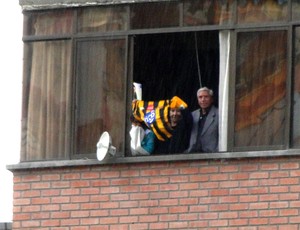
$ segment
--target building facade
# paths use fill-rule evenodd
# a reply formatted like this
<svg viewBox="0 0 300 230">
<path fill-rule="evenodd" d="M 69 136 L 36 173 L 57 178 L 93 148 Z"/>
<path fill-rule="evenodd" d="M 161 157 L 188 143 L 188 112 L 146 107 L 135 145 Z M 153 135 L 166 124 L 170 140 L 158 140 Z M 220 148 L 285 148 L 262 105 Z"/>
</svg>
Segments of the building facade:
<svg viewBox="0 0 300 230">
<path fill-rule="evenodd" d="M 299 229 L 300 129 L 300 74 L 299 70 L 300 32 L 300 2 L 293 0 L 202 1 L 198 0 L 170 1 L 112 1 L 48 0 L 38 1 L 20 0 L 24 18 L 23 38 L 24 44 L 23 96 L 22 119 L 21 160 L 19 164 L 6 166 L 14 175 L 14 198 L 13 229 L 53 229 L 57 230 L 110 229 Z M 177 95 L 186 102 L 190 111 L 197 109 L 196 90 L 203 85 L 215 91 L 215 103 L 219 110 L 219 150 L 213 153 L 199 153 L 153 154 L 149 156 L 132 156 L 130 149 L 130 125 L 131 103 L 133 99 L 133 82 L 142 83 L 142 100 L 149 101 L 167 100 Z M 108 131 L 117 153 L 99 162 L 96 157 L 96 145 L 103 131 Z"/>
</svg>

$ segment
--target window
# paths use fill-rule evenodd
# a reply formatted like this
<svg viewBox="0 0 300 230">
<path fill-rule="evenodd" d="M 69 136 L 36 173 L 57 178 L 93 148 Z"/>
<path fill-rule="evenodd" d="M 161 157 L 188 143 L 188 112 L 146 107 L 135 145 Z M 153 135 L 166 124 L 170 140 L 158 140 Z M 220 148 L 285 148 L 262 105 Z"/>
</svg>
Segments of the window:
<svg viewBox="0 0 300 230">
<path fill-rule="evenodd" d="M 287 15 L 289 4 L 285 1 L 242 1 L 226 1 L 195 1 L 140 3 L 124 5 L 83 7 L 42 11 L 24 11 L 24 38 L 25 46 L 21 161 L 56 160 L 88 157 L 95 158 L 96 144 L 102 132 L 109 131 L 117 151 L 117 157 L 130 156 L 129 145 L 129 118 L 132 96 L 132 82 L 140 82 L 143 86 L 143 100 L 169 99 L 176 95 L 188 103 L 190 110 L 197 109 L 196 91 L 201 85 L 213 88 L 220 116 L 219 127 L 220 134 L 219 145 L 219 152 L 299 148 L 297 85 L 298 79 L 298 26 L 294 31 L 295 40 L 293 44 L 295 48 L 293 82 L 289 72 L 291 65 L 289 46 L 292 37 L 291 24 Z M 290 96 L 290 82 L 294 86 L 293 105 Z M 160 12 L 170 17 L 154 17 L 156 12 Z M 149 13 L 150 17 L 145 17 L 145 12 Z M 293 2 L 293 7 L 299 6 Z M 298 15 L 293 13 L 294 19 Z"/>
</svg>

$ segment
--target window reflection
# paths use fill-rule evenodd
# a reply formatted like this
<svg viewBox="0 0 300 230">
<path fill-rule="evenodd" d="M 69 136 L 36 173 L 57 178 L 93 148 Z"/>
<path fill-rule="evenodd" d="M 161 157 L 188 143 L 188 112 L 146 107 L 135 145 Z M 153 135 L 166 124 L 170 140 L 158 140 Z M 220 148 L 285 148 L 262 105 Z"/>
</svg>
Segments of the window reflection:
<svg viewBox="0 0 300 230">
<path fill-rule="evenodd" d="M 91 41 L 79 42 L 78 51 L 81 54 L 78 57 L 77 68 L 78 100 L 76 124 L 76 154 L 85 154 L 95 152 L 95 146 L 98 141 L 100 136 L 104 131 L 108 131 L 112 138 L 114 145 L 120 153 L 123 149 L 124 141 L 123 131 L 125 128 L 124 116 L 126 103 L 125 104 L 124 89 L 125 81 L 124 77 L 125 67 L 125 40 L 112 40 L 108 41 Z"/>
<path fill-rule="evenodd" d="M 235 147 L 257 146 L 284 145 L 284 134 L 285 128 L 287 103 L 286 102 L 287 54 L 287 38 L 286 31 L 272 31 L 268 32 L 251 32 L 238 34 L 237 62 L 235 110 Z"/>
<path fill-rule="evenodd" d="M 294 80 L 293 107 L 293 146 L 295 147 L 299 147 L 300 145 L 300 29 L 298 26 L 295 30 L 295 41 L 294 45 L 295 49 L 294 70 Z"/>
<path fill-rule="evenodd" d="M 184 26 L 210 25 L 217 24 L 227 24 L 232 22 L 232 0 L 223 1 L 211 0 L 199 1 L 189 0 L 183 2 L 183 8 L 184 14 L 183 18 L 184 22 L 183 21 Z"/>
<path fill-rule="evenodd" d="M 65 9 L 63 10 L 45 11 L 41 12 L 37 12 L 29 14 L 25 14 L 24 21 L 25 19 L 24 35 L 57 35 L 68 34 L 72 33 L 73 27 L 73 11 L 70 9 Z"/>
<path fill-rule="evenodd" d="M 87 32 L 106 31 L 123 30 L 127 28 L 127 12 L 125 7 L 105 7 L 107 8 L 99 7 L 89 7 L 83 9 L 79 11 L 78 16 L 78 32 Z"/>
<path fill-rule="evenodd" d="M 158 3 L 135 4 L 131 6 L 130 19 L 131 30 L 132 29 L 155 28 L 171 27 L 175 26 L 179 26 L 179 4 L 172 2 L 160 2 Z"/>
<path fill-rule="evenodd" d="M 272 22 L 288 20 L 287 19 L 288 12 L 287 7 L 288 7 L 287 0 L 239 0 L 238 3 L 238 23 L 249 23 Z"/>
</svg>

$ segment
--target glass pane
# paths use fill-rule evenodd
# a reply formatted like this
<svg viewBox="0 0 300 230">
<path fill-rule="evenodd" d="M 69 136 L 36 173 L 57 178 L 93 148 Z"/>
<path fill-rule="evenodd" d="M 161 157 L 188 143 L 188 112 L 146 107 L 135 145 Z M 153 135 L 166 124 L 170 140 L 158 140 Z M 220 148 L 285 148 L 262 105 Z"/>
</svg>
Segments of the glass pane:
<svg viewBox="0 0 300 230">
<path fill-rule="evenodd" d="M 108 41 L 89 41 L 79 42 L 77 51 L 78 55 L 77 69 L 78 73 L 77 77 L 78 81 L 78 98 L 77 107 L 76 130 L 76 154 L 96 153 L 96 145 L 102 132 L 107 130 L 112 138 L 112 143 L 117 149 L 117 151 L 122 151 L 124 144 L 124 137 L 125 123 L 124 121 L 126 104 L 124 95 L 125 75 L 125 40 L 112 40 Z"/>
<path fill-rule="evenodd" d="M 253 23 L 270 22 L 274 22 L 283 21 L 287 20 L 288 10 L 288 6 L 287 1 L 283 0 L 239 0 L 238 3 L 238 23 L 242 24 L 243 23 Z"/>
<path fill-rule="evenodd" d="M 125 7 L 89 7 L 83 9 L 79 11 L 78 16 L 78 32 L 89 32 L 106 31 L 123 30 L 127 29 L 127 12 Z"/>
<path fill-rule="evenodd" d="M 183 2 L 184 10 L 183 22 L 184 26 L 196 26 L 201 25 L 222 24 L 228 24 L 232 22 L 232 0 L 216 1 L 218 0 L 207 0 L 201 1 L 189 0 Z"/>
<path fill-rule="evenodd" d="M 287 108 L 286 95 L 287 63 L 287 35 L 286 31 L 270 31 L 268 32 L 251 32 L 238 34 L 236 86 L 235 109 L 235 132 L 234 143 L 236 147 L 257 146 L 283 145 L 286 122 L 286 112 Z"/>
<path fill-rule="evenodd" d="M 22 126 L 22 148 L 21 161 L 43 160 L 52 159 L 66 159 L 70 151 L 70 147 L 71 101 L 71 41 L 53 41 L 51 42 L 39 42 L 26 44 L 25 48 L 25 61 L 26 71 L 23 83 L 23 103 Z"/>
<path fill-rule="evenodd" d="M 292 3 L 292 19 L 295 21 L 300 20 L 300 1 L 298 0 L 293 0 Z M 286 1 L 288 0 L 284 0 Z"/>
<path fill-rule="evenodd" d="M 53 35 L 68 34 L 72 33 L 73 29 L 73 11 L 70 9 L 65 9 L 63 10 L 57 10 L 38 12 L 34 12 L 26 13 L 24 17 L 24 35 Z"/>
<path fill-rule="evenodd" d="M 300 29 L 298 26 L 295 30 L 295 42 L 294 46 L 295 48 L 294 52 L 295 52 L 294 58 L 295 56 L 294 63 L 294 90 L 293 94 L 294 98 L 293 105 L 293 140 L 292 142 L 294 147 L 300 147 Z"/>
<path fill-rule="evenodd" d="M 157 3 L 136 4 L 131 6 L 131 10 L 130 21 L 131 29 L 156 28 L 167 27 L 179 26 L 179 4 L 174 2 L 161 2 Z"/>
</svg>

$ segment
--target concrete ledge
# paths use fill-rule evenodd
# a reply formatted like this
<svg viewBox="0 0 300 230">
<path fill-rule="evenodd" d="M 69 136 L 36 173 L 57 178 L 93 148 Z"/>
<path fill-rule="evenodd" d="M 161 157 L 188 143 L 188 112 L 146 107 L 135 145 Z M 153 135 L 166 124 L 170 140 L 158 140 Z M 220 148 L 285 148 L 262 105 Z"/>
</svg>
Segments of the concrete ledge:
<svg viewBox="0 0 300 230">
<path fill-rule="evenodd" d="M 96 159 L 90 159 L 86 158 L 82 159 L 64 160 L 47 161 L 25 162 L 5 166 L 7 169 L 12 172 L 20 170 L 35 169 L 47 168 L 68 167 L 95 165 L 121 164 L 140 163 L 160 162 L 173 161 L 205 160 L 218 159 L 229 159 L 252 158 L 266 157 L 293 156 L 300 156 L 300 150 L 298 149 L 296 150 L 284 150 L 260 151 L 238 152 L 211 153 L 201 154 L 184 154 L 166 155 L 152 156 L 130 157 L 107 157 L 102 161 L 100 162 Z"/>
<path fill-rule="evenodd" d="M 31 10 L 48 9 L 59 8 L 74 7 L 85 6 L 104 5 L 111 5 L 122 4 L 133 3 L 154 2 L 158 2 L 167 1 L 165 0 L 115 0 L 19 0 L 19 3 L 23 10 Z"/>
</svg>

